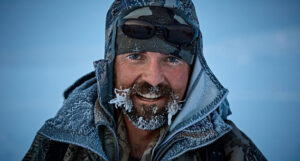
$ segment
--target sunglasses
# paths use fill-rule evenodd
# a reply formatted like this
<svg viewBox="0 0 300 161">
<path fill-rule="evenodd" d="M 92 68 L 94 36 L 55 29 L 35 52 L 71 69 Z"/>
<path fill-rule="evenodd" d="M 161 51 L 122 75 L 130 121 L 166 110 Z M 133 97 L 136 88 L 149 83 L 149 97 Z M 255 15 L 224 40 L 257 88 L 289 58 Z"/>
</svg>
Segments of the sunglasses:
<svg viewBox="0 0 300 161">
<path fill-rule="evenodd" d="M 190 45 L 192 42 L 196 37 L 195 31 L 191 26 L 182 24 L 161 25 L 157 24 L 153 24 L 147 21 L 136 19 L 123 19 L 120 24 L 119 26 L 122 30 L 124 34 L 132 38 L 141 39 L 148 39 L 152 37 L 157 34 L 159 34 L 163 35 L 164 39 L 169 42 L 174 44 L 183 45 Z"/>
</svg>

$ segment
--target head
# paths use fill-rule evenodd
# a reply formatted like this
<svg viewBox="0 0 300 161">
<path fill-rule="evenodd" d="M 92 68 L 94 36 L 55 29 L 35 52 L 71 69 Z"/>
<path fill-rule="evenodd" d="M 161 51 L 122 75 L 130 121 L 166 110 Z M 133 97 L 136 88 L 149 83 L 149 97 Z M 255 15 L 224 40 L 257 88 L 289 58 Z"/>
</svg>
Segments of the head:
<svg viewBox="0 0 300 161">
<path fill-rule="evenodd" d="M 141 53 L 127 53 L 118 55 L 115 60 L 115 88 L 117 89 L 116 94 L 124 93 L 123 89 L 130 89 L 123 97 L 132 103 L 120 104 L 123 111 L 135 125 L 139 128 L 150 130 L 158 128 L 171 121 L 172 117 L 180 108 L 180 102 L 184 97 L 188 82 L 190 70 L 190 65 L 182 59 L 171 55 L 154 52 L 145 52 Z"/>
<path fill-rule="evenodd" d="M 172 116 L 176 114 L 180 108 L 186 92 L 194 54 L 194 41 L 196 37 L 196 33 L 193 27 L 186 22 L 183 18 L 175 13 L 171 9 L 160 7 L 143 7 L 132 11 L 119 19 L 117 26 L 117 33 L 115 46 L 116 56 L 114 62 L 114 85 L 116 98 L 110 101 L 115 104 L 117 108 L 121 108 L 123 112 L 136 127 L 147 130 L 153 130 L 162 126 L 167 123 L 171 123 Z"/>
<path fill-rule="evenodd" d="M 115 0 L 111 6 L 106 16 L 105 59 L 95 62 L 98 90 L 99 102 L 108 116 L 113 117 L 116 112 L 114 106 L 118 108 L 122 108 L 124 113 L 129 117 L 136 126 L 143 125 L 138 128 L 147 129 L 154 129 L 172 121 L 170 130 L 187 125 L 195 118 L 206 115 L 215 109 L 226 96 L 228 91 L 224 88 L 216 78 L 207 65 L 202 53 L 202 38 L 196 12 L 193 4 L 191 0 Z M 181 27 L 187 26 L 193 28 L 192 40 L 182 37 L 184 33 Z M 180 106 L 184 100 L 184 105 L 181 109 L 182 111 L 173 119 Z M 135 26 L 138 19 L 138 30 L 127 30 Z M 165 32 L 175 25 L 175 29 L 170 32 Z M 151 123 L 155 124 L 155 128 L 146 125 Z M 142 23 L 147 28 L 140 28 Z M 122 29 L 123 24 L 128 25 Z M 186 33 L 191 33 L 188 28 Z M 228 110 L 222 108 L 223 112 Z M 223 116 L 226 117 L 228 113 Z"/>
</svg>

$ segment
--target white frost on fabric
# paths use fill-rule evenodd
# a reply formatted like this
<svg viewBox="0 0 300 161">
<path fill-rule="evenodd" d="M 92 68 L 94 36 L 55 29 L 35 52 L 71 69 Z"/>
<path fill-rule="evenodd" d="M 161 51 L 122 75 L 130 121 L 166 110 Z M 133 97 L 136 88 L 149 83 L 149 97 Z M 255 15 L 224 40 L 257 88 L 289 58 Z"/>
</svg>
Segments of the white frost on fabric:
<svg viewBox="0 0 300 161">
<path fill-rule="evenodd" d="M 111 104 L 115 104 L 115 108 L 118 109 L 120 107 L 124 107 L 126 111 L 131 112 L 133 105 L 131 99 L 128 98 L 130 94 L 130 89 L 117 89 L 115 88 L 114 90 L 116 98 L 113 99 L 108 102 Z"/>
</svg>

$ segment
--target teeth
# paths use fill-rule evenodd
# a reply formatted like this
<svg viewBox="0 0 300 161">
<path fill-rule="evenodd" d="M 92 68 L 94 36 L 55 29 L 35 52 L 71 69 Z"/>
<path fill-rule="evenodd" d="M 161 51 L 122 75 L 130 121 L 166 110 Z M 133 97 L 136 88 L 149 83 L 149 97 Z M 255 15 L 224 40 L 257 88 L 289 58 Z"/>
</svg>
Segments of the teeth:
<svg viewBox="0 0 300 161">
<path fill-rule="evenodd" d="M 139 92 L 139 95 L 145 98 L 153 99 L 158 98 L 161 96 L 153 93 L 141 94 Z"/>
</svg>

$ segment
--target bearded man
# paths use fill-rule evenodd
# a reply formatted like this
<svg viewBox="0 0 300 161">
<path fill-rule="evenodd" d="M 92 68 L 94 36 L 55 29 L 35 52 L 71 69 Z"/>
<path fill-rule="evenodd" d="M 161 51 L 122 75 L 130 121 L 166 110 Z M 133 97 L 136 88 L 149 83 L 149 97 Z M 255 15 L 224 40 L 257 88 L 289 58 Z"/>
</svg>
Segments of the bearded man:
<svg viewBox="0 0 300 161">
<path fill-rule="evenodd" d="M 67 89 L 64 94 L 65 100 L 63 106 L 54 118 L 48 120 L 39 131 L 24 160 L 65 160 L 69 161 L 78 160 L 114 160 L 131 161 L 140 160 L 146 161 L 175 160 L 181 161 L 189 160 L 212 161 L 231 160 L 266 160 L 262 154 L 247 136 L 240 131 L 227 117 L 231 114 L 226 96 L 228 92 L 220 83 L 209 69 L 203 57 L 202 48 L 202 37 L 193 3 L 189 0 L 116 0 L 108 11 L 106 19 L 106 27 L 105 60 L 95 61 L 95 71 L 84 76 Z"/>
</svg>

